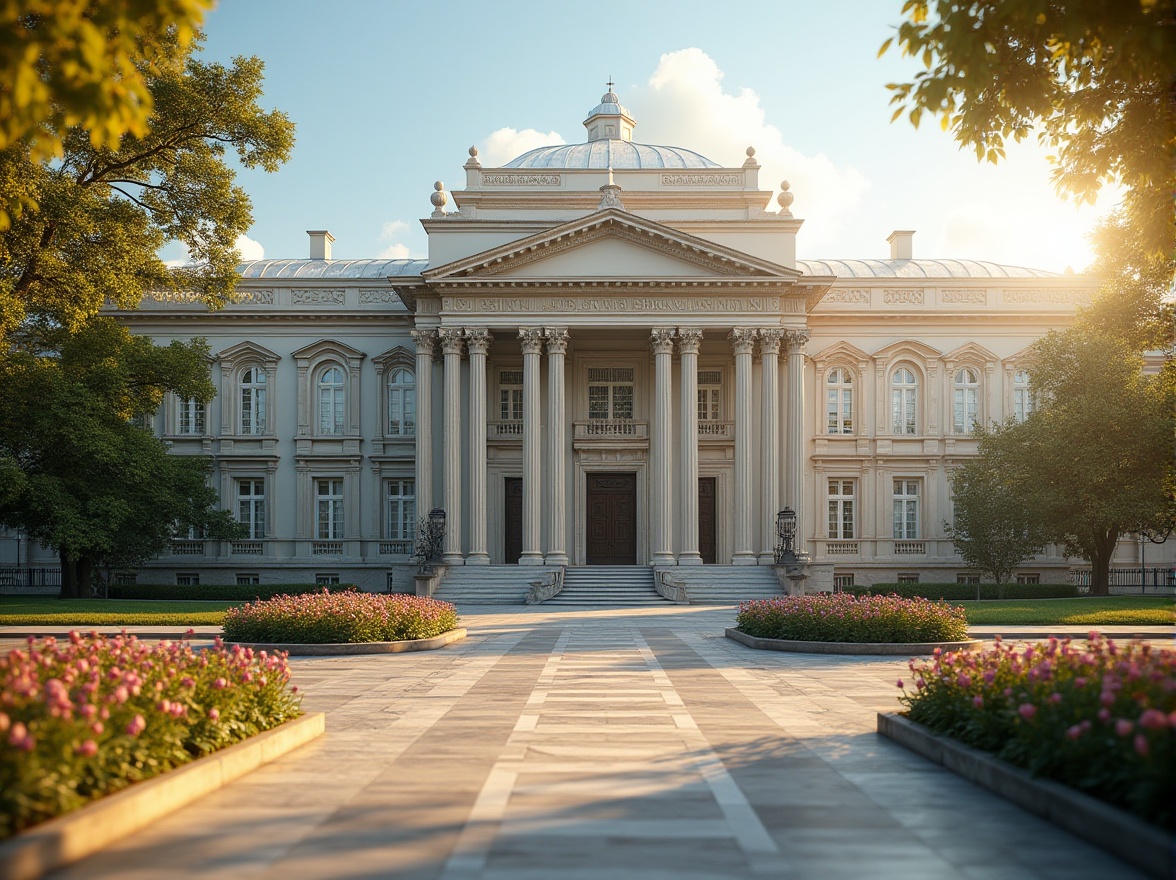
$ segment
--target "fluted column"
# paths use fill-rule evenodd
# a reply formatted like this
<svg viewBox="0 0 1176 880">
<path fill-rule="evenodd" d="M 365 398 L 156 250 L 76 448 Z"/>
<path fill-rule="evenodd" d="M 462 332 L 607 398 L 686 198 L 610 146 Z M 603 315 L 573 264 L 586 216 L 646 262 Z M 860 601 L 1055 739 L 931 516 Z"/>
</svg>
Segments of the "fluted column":
<svg viewBox="0 0 1176 880">
<path fill-rule="evenodd" d="M 461 526 L 462 521 L 461 412 L 460 378 L 463 342 L 461 330 L 456 328 L 444 328 L 438 331 L 444 357 L 444 422 L 443 449 L 444 459 L 443 486 L 444 508 L 447 514 L 443 550 L 443 561 L 448 565 L 463 565 Z"/>
<path fill-rule="evenodd" d="M 544 562 L 549 565 L 569 565 L 566 550 L 566 522 L 565 461 L 564 450 L 566 423 L 564 375 L 568 336 L 567 327 L 546 327 L 544 333 L 548 357 L 547 495 L 546 518 L 549 530 L 547 551 Z"/>
<path fill-rule="evenodd" d="M 466 343 L 470 361 L 469 412 L 470 463 L 469 470 L 470 527 L 469 550 L 466 565 L 489 565 L 490 560 L 487 548 L 487 507 L 486 410 L 487 404 L 486 367 L 488 350 L 493 338 L 486 328 L 467 328 L 465 332 Z"/>
<path fill-rule="evenodd" d="M 655 375 L 650 448 L 651 508 L 650 512 L 651 562 L 655 565 L 675 565 L 672 543 L 673 510 L 671 492 L 672 469 L 671 436 L 672 403 L 671 396 L 671 376 L 674 328 L 655 328 L 651 334 L 651 343 L 654 354 Z"/>
<path fill-rule="evenodd" d="M 432 506 L 432 394 L 431 390 L 432 364 L 436 341 L 435 331 L 429 330 L 412 330 L 411 334 L 416 348 L 416 406 L 415 495 L 418 517 L 426 517 Z"/>
<path fill-rule="evenodd" d="M 732 562 L 737 565 L 756 564 L 756 558 L 752 545 L 751 512 L 750 508 L 751 490 L 750 436 L 752 420 L 752 352 L 756 330 L 748 328 L 735 328 L 730 335 L 734 349 L 736 374 L 735 404 L 734 487 L 734 550 Z"/>
<path fill-rule="evenodd" d="M 778 403 L 779 395 L 778 374 L 780 341 L 783 335 L 782 328 L 767 328 L 759 331 L 759 350 L 761 358 L 761 469 L 759 481 L 761 485 L 761 531 L 759 564 L 774 564 L 774 551 L 776 540 L 775 523 L 779 502 L 779 422 Z"/>
<path fill-rule="evenodd" d="M 682 449 L 680 472 L 681 495 L 680 502 L 682 534 L 678 565 L 701 565 L 702 561 L 699 549 L 699 510 L 698 487 L 699 480 L 698 449 L 698 411 L 697 390 L 698 356 L 702 333 L 699 328 L 678 328 L 681 375 L 681 407 L 680 418 Z"/>
<path fill-rule="evenodd" d="M 523 498 L 522 549 L 519 565 L 542 565 L 544 560 L 541 550 L 541 506 L 540 483 L 541 452 L 540 395 L 540 357 L 542 345 L 542 330 L 538 328 L 520 328 L 519 333 L 523 355 L 524 379 L 523 402 Z"/>
<path fill-rule="evenodd" d="M 788 330 L 786 334 L 787 350 L 787 446 L 785 454 L 786 484 L 785 505 L 797 512 L 795 552 L 799 553 L 807 551 L 807 527 L 803 502 L 803 472 L 805 445 L 803 424 L 804 402 L 804 378 L 805 346 L 810 336 L 809 329 Z"/>
</svg>

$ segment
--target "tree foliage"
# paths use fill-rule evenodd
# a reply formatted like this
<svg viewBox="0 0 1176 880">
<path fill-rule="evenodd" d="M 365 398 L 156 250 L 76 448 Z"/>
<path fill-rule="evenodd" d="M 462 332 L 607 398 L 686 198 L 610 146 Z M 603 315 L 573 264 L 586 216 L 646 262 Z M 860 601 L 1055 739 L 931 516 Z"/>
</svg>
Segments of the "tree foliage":
<svg viewBox="0 0 1176 880">
<path fill-rule="evenodd" d="M 1158 376 L 1143 373 L 1144 361 L 1117 337 L 1072 330 L 1051 333 L 1034 344 L 1035 363 L 1030 366 L 1032 386 L 1043 405 L 1022 423 L 998 426 L 983 434 L 979 472 L 989 471 L 1008 488 L 1002 516 L 1030 518 L 1044 541 L 1063 545 L 1067 553 L 1090 561 L 1092 569 L 1092 594 L 1107 595 L 1110 558 L 1121 535 L 1144 530 L 1163 530 L 1176 521 L 1176 460 L 1173 443 L 1176 430 L 1176 370 L 1171 362 Z"/>
<path fill-rule="evenodd" d="M 217 494 L 207 483 L 211 463 L 203 457 L 171 456 L 160 440 L 136 422 L 155 411 L 167 390 L 183 398 L 211 399 L 214 390 L 207 376 L 208 346 L 199 342 L 155 346 L 147 339 L 132 336 L 109 318 L 95 318 L 79 333 L 62 334 L 60 351 L 51 357 L 19 352 L 0 360 L 0 385 L 6 389 L 6 405 L 0 409 L 0 469 L 18 470 L 20 478 L 0 496 L 0 524 L 24 529 L 31 538 L 59 551 L 63 564 L 63 594 L 88 581 L 87 574 L 95 565 L 134 566 L 164 550 L 177 525 L 202 527 L 212 537 L 233 537 L 238 532 L 227 511 L 216 510 Z"/>
<path fill-rule="evenodd" d="M 911 82 L 891 84 L 896 118 L 905 111 L 916 126 L 924 112 L 934 115 L 980 158 L 998 162 L 1007 140 L 1022 141 L 1036 129 L 1040 140 L 1056 149 L 1054 179 L 1060 190 L 1091 203 L 1104 183 L 1117 180 L 1127 188 L 1126 209 L 1134 224 L 1145 230 L 1148 250 L 1170 255 L 1173 243 L 1172 192 L 1172 151 L 1176 143 L 1176 2 L 1172 0 L 1029 0 L 981 0 L 964 4 L 949 0 L 906 0 L 896 40 L 904 53 L 921 59 L 924 67 Z"/>
<path fill-rule="evenodd" d="M 94 148 L 117 149 L 123 134 L 145 137 L 154 102 L 147 78 L 169 65 L 177 52 L 183 57 L 213 0 L 18 0 L 0 0 L 0 150 L 24 143 L 36 162 L 62 155 L 62 134 L 73 127 L 84 127 Z M 0 228 L 30 200 L 6 188 L 0 203 Z"/>
<path fill-rule="evenodd" d="M 1043 529 L 1031 510 L 1018 496 L 1018 483 L 1015 467 L 1014 444 L 996 442 L 999 435 L 978 428 L 980 457 L 968 461 L 951 475 L 954 521 L 946 526 L 946 533 L 952 540 L 955 549 L 967 564 L 1000 585 L 1007 583 L 1018 565 L 1042 550 L 1046 542 Z"/>
<path fill-rule="evenodd" d="M 146 79 L 153 106 L 146 133 L 124 136 L 115 147 L 95 145 L 90 130 L 75 127 L 63 133 L 61 158 L 51 162 L 40 159 L 26 141 L 0 152 L 0 187 L 11 186 L 25 193 L 38 207 L 25 209 L 0 236 L 0 334 L 36 347 L 39 337 L 57 327 L 78 328 L 108 300 L 122 307 L 134 307 L 148 289 L 185 291 L 215 307 L 228 301 L 237 279 L 235 241 L 251 224 L 251 205 L 225 158 L 231 149 L 242 166 L 273 171 L 288 158 L 293 142 L 293 125 L 283 113 L 260 109 L 263 64 L 256 58 L 236 58 L 231 66 L 191 59 L 169 65 Z M 168 268 L 157 256 L 161 246 L 176 241 L 187 247 L 192 263 L 182 268 Z"/>
</svg>

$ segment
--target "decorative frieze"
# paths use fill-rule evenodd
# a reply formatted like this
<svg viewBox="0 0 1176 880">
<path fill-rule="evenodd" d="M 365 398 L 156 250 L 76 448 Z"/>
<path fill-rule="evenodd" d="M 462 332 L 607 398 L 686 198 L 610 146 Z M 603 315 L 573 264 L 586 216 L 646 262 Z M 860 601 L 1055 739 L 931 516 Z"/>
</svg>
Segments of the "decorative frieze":
<svg viewBox="0 0 1176 880">
<path fill-rule="evenodd" d="M 944 304 L 986 304 L 986 291 L 983 289 L 944 289 L 941 294 L 941 299 Z"/>
<path fill-rule="evenodd" d="M 924 302 L 924 291 L 920 289 L 885 289 L 883 292 L 883 299 L 885 304 L 905 304 L 922 305 Z"/>
<path fill-rule="evenodd" d="M 1003 297 L 1005 302 L 1011 304 L 1060 304 L 1083 305 L 1089 304 L 1094 295 L 1094 291 L 1079 289 L 1031 289 L 1011 289 L 1004 291 Z"/>
<path fill-rule="evenodd" d="M 307 289 L 292 289 L 291 294 L 291 302 L 296 305 L 304 304 L 311 305 L 343 305 L 345 301 L 345 289 L 329 289 L 309 288 Z"/>
<path fill-rule="evenodd" d="M 275 300 L 274 289 L 252 289 L 238 292 L 237 304 L 247 305 L 273 305 Z"/>
<path fill-rule="evenodd" d="M 491 174 L 483 173 L 481 179 L 483 186 L 494 186 L 557 187 L 561 185 L 561 175 L 555 174 L 495 173 Z"/>
<path fill-rule="evenodd" d="M 359 291 L 359 300 L 361 304 L 376 304 L 380 303 L 395 304 L 401 302 L 393 290 L 378 289 L 374 290 L 365 289 Z"/>
<path fill-rule="evenodd" d="M 662 173 L 661 180 L 662 186 L 737 186 L 743 184 L 743 174 L 738 172 L 716 173 L 712 172 L 704 173 L 670 173 Z"/>
<path fill-rule="evenodd" d="M 867 290 L 859 289 L 842 289 L 838 290 L 832 290 L 825 295 L 822 299 L 822 303 L 843 303 L 865 305 L 869 305 L 871 301 L 870 295 Z"/>
<path fill-rule="evenodd" d="M 639 313 L 771 313 L 780 311 L 780 301 L 778 297 L 618 297 L 539 297 L 442 297 L 442 310 L 451 313 L 586 313 L 612 312 Z"/>
</svg>

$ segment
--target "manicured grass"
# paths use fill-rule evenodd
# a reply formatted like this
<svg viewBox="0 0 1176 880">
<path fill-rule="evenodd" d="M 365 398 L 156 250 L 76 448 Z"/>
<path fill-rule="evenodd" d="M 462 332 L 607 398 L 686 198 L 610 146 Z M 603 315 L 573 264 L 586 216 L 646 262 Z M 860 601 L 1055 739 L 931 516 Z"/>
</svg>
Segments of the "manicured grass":
<svg viewBox="0 0 1176 880">
<path fill-rule="evenodd" d="M 1116 596 L 1067 599 L 968 601 L 951 603 L 964 607 L 969 624 L 1004 625 L 1009 624 L 1032 625 L 1073 625 L 1094 626 L 1117 625 L 1171 625 L 1176 623 L 1176 604 L 1170 597 Z"/>
<path fill-rule="evenodd" d="M 149 625 L 172 626 L 220 625 L 228 608 L 243 604 L 238 602 L 195 601 L 71 599 L 65 600 L 41 596 L 0 596 L 0 626 L 55 625 L 87 626 L 100 625 Z"/>
</svg>

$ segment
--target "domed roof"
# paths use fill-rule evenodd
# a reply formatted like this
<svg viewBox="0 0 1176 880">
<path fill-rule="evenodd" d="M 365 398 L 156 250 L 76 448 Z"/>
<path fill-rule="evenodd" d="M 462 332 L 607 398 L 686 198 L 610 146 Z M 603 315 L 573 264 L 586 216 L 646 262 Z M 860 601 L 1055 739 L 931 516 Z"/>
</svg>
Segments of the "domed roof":
<svg viewBox="0 0 1176 880">
<path fill-rule="evenodd" d="M 511 168 L 594 169 L 638 169 L 681 168 L 693 169 L 722 167 L 697 152 L 682 148 L 641 144 L 615 139 L 599 139 L 581 144 L 548 146 L 531 150 L 508 162 L 504 167 Z"/>
<path fill-rule="evenodd" d="M 589 112 L 587 119 L 600 115 L 606 115 L 613 116 L 622 115 L 631 118 L 629 110 L 620 104 L 620 99 L 611 88 L 602 96 L 598 105 Z"/>
</svg>

